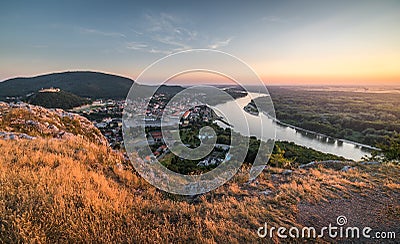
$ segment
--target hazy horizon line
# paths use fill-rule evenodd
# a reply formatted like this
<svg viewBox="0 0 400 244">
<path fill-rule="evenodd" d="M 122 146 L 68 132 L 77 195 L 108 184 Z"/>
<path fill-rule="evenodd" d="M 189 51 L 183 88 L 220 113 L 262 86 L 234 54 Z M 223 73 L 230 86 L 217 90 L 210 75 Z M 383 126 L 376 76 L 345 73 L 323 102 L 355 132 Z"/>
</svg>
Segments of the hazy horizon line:
<svg viewBox="0 0 400 244">
<path fill-rule="evenodd" d="M 349 82 L 346 84 L 339 80 L 336 82 L 340 82 L 340 84 L 332 84 L 332 81 L 328 81 L 314 82 L 295 82 L 297 81 L 289 82 L 270 82 L 263 80 L 264 84 L 267 86 L 297 86 L 297 87 L 301 86 L 316 87 L 320 86 L 329 87 L 391 87 L 400 87 L 400 81 L 392 82 L 381 82 L 384 84 L 373 84 L 370 82 L 361 83 L 363 82 Z M 87 72 L 100 73 L 104 74 L 117 76 L 130 79 L 136 82 L 136 79 L 126 75 L 107 71 L 91 69 L 76 69 L 72 70 L 60 70 L 40 73 L 36 74 L 26 75 L 20 75 L 12 76 L 7 78 L 3 78 L 0 82 L 4 82 L 9 80 L 21 78 L 25 79 L 32 78 L 54 74 L 58 74 L 72 72 Z M 200 83 L 192 81 L 193 82 L 181 83 L 170 83 L 166 85 L 172 85 L 189 86 L 194 85 Z M 206 82 L 203 84 L 218 86 L 232 86 L 236 84 L 222 83 L 218 83 Z M 253 85 L 249 84 L 248 86 L 253 86 L 255 87 L 259 85 Z"/>
</svg>

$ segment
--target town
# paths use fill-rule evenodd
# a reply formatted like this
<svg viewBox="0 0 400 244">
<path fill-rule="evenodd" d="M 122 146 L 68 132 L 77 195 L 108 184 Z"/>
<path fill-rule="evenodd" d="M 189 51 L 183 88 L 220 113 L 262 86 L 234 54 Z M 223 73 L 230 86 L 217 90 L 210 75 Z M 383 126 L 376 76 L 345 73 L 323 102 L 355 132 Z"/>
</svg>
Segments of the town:
<svg viewBox="0 0 400 244">
<path fill-rule="evenodd" d="M 157 93 L 151 98 L 139 98 L 135 100 L 114 100 L 110 99 L 106 100 L 95 100 L 92 104 L 79 107 L 72 109 L 72 111 L 78 113 L 92 121 L 106 138 L 111 148 L 118 150 L 125 151 L 122 130 L 123 122 L 122 118 L 124 109 L 129 105 L 129 110 L 125 111 L 126 118 L 130 118 L 125 126 L 133 128 L 144 124 L 146 128 L 146 141 L 152 150 L 153 155 L 147 155 L 146 160 L 156 159 L 160 161 L 167 160 L 171 161 L 173 157 L 164 141 L 161 129 L 161 120 L 165 112 L 166 124 L 168 126 L 178 123 L 180 130 L 187 134 L 186 138 L 189 137 L 197 137 L 193 140 L 183 140 L 186 146 L 194 148 L 200 144 L 202 140 L 208 139 L 212 136 L 194 134 L 195 128 L 206 125 L 211 124 L 216 120 L 220 119 L 209 106 L 203 105 L 197 100 L 192 97 L 187 97 L 169 103 L 170 95 L 162 93 Z M 230 145 L 218 144 L 213 152 L 209 155 L 201 160 L 196 161 L 196 165 L 200 167 L 205 166 L 216 166 L 225 160 L 229 160 L 227 153 Z M 145 114 L 139 114 L 146 105 Z M 188 105 L 193 107 L 185 111 L 185 109 Z M 165 108 L 168 104 L 168 110 Z"/>
</svg>

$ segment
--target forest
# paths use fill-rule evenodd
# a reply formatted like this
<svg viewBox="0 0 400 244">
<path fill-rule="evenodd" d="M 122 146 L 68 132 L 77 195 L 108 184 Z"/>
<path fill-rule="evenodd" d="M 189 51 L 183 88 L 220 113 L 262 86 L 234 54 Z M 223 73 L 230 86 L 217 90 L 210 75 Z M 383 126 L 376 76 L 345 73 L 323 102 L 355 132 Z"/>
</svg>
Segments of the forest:
<svg viewBox="0 0 400 244">
<path fill-rule="evenodd" d="M 291 168 L 314 161 L 337 160 L 346 160 L 345 158 L 334 155 L 321 152 L 289 142 L 276 141 L 272 153 L 269 158 L 269 165 L 282 168 Z M 196 160 L 187 160 L 170 153 L 165 156 L 161 161 L 162 164 L 172 171 L 184 174 L 201 174 L 209 171 L 218 166 L 219 165 L 197 166 L 197 163 L 204 159 Z M 268 145 L 264 143 L 260 145 L 260 140 L 253 136 L 248 139 L 249 140 L 247 153 L 244 162 L 245 165 L 252 165 L 255 160 L 258 153 L 262 153 L 267 151 L 264 147 Z M 197 126 L 193 126 L 189 129 L 185 129 L 180 131 L 182 142 L 189 145 L 194 148 L 200 145 L 200 141 L 197 137 L 200 128 L 206 124 L 200 124 Z M 223 129 L 214 123 L 208 123 L 207 125 L 213 128 L 217 135 L 217 143 L 222 144 L 231 145 L 231 133 L 239 134 L 232 131 L 228 128 Z M 214 148 L 214 150 L 209 154 L 225 154 L 226 152 Z M 240 140 L 244 142 L 247 138 L 247 137 L 239 135 Z M 153 145 L 151 149 L 155 150 L 160 145 Z"/>
<path fill-rule="evenodd" d="M 385 142 L 387 137 L 393 137 L 395 132 L 400 132 L 400 93 L 383 93 L 315 90 L 298 87 L 268 87 L 274 105 L 277 119 L 285 123 L 327 135 L 337 138 L 345 139 L 373 146 L 380 144 Z"/>
</svg>

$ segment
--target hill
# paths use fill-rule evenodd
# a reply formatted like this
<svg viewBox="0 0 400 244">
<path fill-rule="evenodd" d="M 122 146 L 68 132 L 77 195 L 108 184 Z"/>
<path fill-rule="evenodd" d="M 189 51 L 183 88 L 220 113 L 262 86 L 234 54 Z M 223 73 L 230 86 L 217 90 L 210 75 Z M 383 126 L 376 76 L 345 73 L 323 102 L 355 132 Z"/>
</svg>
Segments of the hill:
<svg viewBox="0 0 400 244">
<path fill-rule="evenodd" d="M 39 138 L 64 138 L 81 137 L 91 142 L 106 145 L 108 145 L 107 141 L 98 129 L 86 118 L 77 114 L 67 112 L 61 109 L 46 109 L 42 107 L 23 103 L 10 105 L 6 103 L 0 102 L 0 131 L 8 137 L 6 138 L 24 138 L 28 137 Z"/>
<path fill-rule="evenodd" d="M 55 73 L 26 78 L 14 78 L 0 82 L 0 100 L 5 100 L 6 97 L 23 97 L 30 93 L 34 93 L 43 88 L 56 87 L 81 97 L 100 98 L 105 98 L 124 99 L 134 81 L 128 78 L 104 73 L 87 71 L 76 71 L 72 72 Z"/>
<path fill-rule="evenodd" d="M 65 242 L 136 243 L 279 243 L 280 239 L 276 235 L 272 238 L 261 238 L 257 236 L 257 230 L 264 225 L 289 228 L 294 227 L 315 226 L 318 230 L 329 223 L 336 224 L 337 215 L 345 215 L 353 226 L 370 226 L 374 230 L 399 232 L 400 220 L 400 183 L 398 177 L 400 166 L 392 165 L 353 165 L 351 170 L 345 172 L 322 166 L 306 169 L 294 169 L 290 175 L 278 168 L 267 168 L 254 183 L 247 184 L 246 174 L 241 172 L 228 183 L 209 193 L 195 197 L 182 197 L 161 192 L 145 182 L 117 152 L 110 151 L 108 147 L 91 143 L 78 137 L 67 140 L 45 139 L 0 141 L 0 181 L 2 185 L 0 192 L 0 242 L 8 243 L 13 242 L 28 243 L 34 241 L 41 243 Z M 334 243 L 339 241 L 324 238 L 316 240 L 320 243 Z M 299 239 L 290 239 L 286 242 L 298 243 Z"/>
<path fill-rule="evenodd" d="M 90 99 L 79 97 L 74 94 L 62 90 L 58 92 L 38 92 L 30 96 L 26 99 L 26 102 L 31 104 L 40 106 L 48 108 L 55 108 L 68 109 L 90 103 Z"/>
<path fill-rule="evenodd" d="M 331 223 L 335 225 L 337 216 L 344 215 L 349 219 L 349 226 L 369 226 L 375 230 L 400 232 L 400 196 L 399 165 L 389 164 L 342 162 L 311 163 L 304 167 L 294 167 L 289 170 L 276 167 L 267 167 L 255 181 L 249 182 L 247 165 L 243 167 L 234 178 L 224 185 L 213 191 L 199 196 L 183 197 L 159 191 L 139 176 L 121 153 L 110 149 L 104 142 L 104 138 L 92 124 L 83 117 L 57 109 L 51 110 L 27 104 L 11 105 L 0 103 L 0 231 L 0 243 L 14 243 L 94 242 L 101 243 L 248 243 L 281 242 L 275 233 L 273 238 L 260 238 L 256 231 L 266 223 L 271 227 L 297 227 L 314 226 L 319 229 Z M 325 236 L 320 242 L 338 242 Z M 287 243 L 300 240 L 287 238 Z M 2 133 L 14 136 L 2 137 Z M 22 132 L 34 137 L 22 136 Z"/>
<path fill-rule="evenodd" d="M 13 78 L 0 82 L 0 100 L 7 101 L 6 97 L 17 97 L 23 99 L 29 94 L 34 93 L 43 88 L 56 87 L 62 90 L 76 95 L 80 97 L 96 99 L 125 99 L 134 81 L 131 79 L 120 76 L 90 71 L 72 71 L 70 72 L 54 73 L 32 77 L 22 78 Z M 185 89 L 178 85 L 163 85 L 157 90 L 160 92 L 174 95 Z M 143 90 L 142 94 L 145 94 L 155 87 L 144 85 L 138 88 Z M 243 94 L 238 95 L 239 93 L 233 89 L 228 89 L 227 92 L 236 98 L 242 96 Z"/>
</svg>

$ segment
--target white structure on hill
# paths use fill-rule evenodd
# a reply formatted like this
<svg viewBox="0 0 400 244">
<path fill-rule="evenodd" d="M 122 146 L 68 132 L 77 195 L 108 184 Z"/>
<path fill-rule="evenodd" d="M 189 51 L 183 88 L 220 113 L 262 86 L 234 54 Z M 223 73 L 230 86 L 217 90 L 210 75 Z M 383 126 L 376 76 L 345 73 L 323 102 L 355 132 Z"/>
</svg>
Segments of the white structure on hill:
<svg viewBox="0 0 400 244">
<path fill-rule="evenodd" d="M 42 88 L 42 89 L 38 91 L 41 93 L 56 93 L 60 92 L 60 88 L 56 88 L 50 87 L 52 88 L 48 88 L 46 89 Z"/>
</svg>

